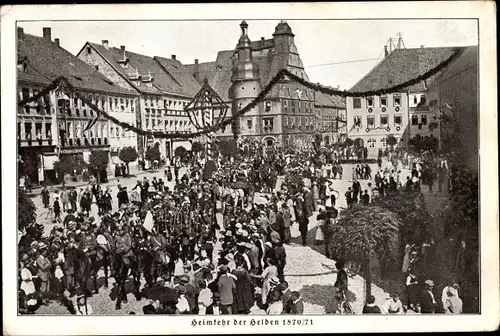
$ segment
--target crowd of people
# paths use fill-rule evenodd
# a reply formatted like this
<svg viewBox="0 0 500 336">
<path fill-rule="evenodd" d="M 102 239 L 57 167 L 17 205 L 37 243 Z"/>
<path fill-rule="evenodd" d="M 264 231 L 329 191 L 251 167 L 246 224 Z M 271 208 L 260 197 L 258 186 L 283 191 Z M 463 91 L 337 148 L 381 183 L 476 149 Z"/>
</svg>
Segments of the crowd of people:
<svg viewBox="0 0 500 336">
<path fill-rule="evenodd" d="M 97 272 L 104 269 L 107 283 L 108 274 L 118 282 L 117 309 L 127 300 L 123 283 L 131 275 L 135 282 L 134 294 L 151 298 L 143 308 L 143 314 L 249 314 L 254 305 L 270 314 L 302 314 L 304 307 L 299 292 L 289 289 L 284 270 L 287 263 L 286 246 L 292 242 L 290 231 L 292 224 L 298 223 L 302 244 L 306 244 L 309 220 L 317 210 L 318 228 L 315 239 L 319 244 L 325 239 L 321 229 L 337 217 L 340 212 L 335 208 L 339 193 L 333 188 L 331 179 L 342 178 L 343 169 L 338 156 L 330 152 L 319 157 L 310 149 L 291 153 L 280 150 L 265 154 L 256 144 L 244 155 L 219 159 L 214 172 L 207 173 L 204 159 L 193 158 L 181 177 L 179 164 L 165 169 L 165 180 L 143 177 L 130 191 L 118 181 L 117 208 L 113 209 L 112 190 L 93 183 L 85 188 L 66 188 L 51 195 L 45 187 L 41 193 L 44 207 L 53 208 L 56 226 L 46 238 L 29 228 L 19 242 L 20 262 L 20 300 L 22 312 L 33 313 L 40 304 L 46 304 L 54 298 L 67 302 L 70 312 L 77 314 L 93 314 L 86 298 L 99 291 L 96 284 Z M 374 177 L 375 185 L 363 191 L 358 179 L 372 180 L 369 164 L 358 164 L 353 170 L 353 184 L 345 195 L 348 206 L 358 202 L 369 204 L 373 195 L 381 195 L 401 186 L 399 166 L 377 171 Z M 297 190 L 286 185 L 275 191 L 277 176 L 297 168 L 311 182 Z M 339 304 L 346 300 L 347 278 L 338 277 L 334 297 Z M 399 312 L 398 296 L 395 292 L 387 310 Z M 415 162 L 413 177 L 419 182 L 425 171 Z M 97 209 L 98 220 L 91 215 L 94 205 Z M 147 281 L 141 291 L 141 275 Z M 367 302 L 368 311 L 373 310 L 373 302 Z M 167 187 L 169 181 L 175 181 L 174 188 Z M 409 278 L 415 266 L 408 266 Z M 419 299 L 419 306 L 424 307 L 425 299 Z M 446 303 L 448 308 L 448 293 L 459 293 L 448 289 Z M 69 299 L 75 295 L 77 299 L 74 303 Z M 336 268 L 343 269 L 341 261 Z"/>
</svg>

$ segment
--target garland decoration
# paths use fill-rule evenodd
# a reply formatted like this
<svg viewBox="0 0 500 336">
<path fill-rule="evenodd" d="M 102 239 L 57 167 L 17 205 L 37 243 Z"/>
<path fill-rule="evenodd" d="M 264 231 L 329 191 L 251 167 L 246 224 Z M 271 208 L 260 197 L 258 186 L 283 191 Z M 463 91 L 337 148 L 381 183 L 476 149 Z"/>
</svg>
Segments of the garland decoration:
<svg viewBox="0 0 500 336">
<path fill-rule="evenodd" d="M 354 92 L 343 90 L 337 90 L 311 83 L 293 74 L 289 71 L 285 69 L 280 70 L 276 75 L 266 86 L 254 100 L 228 118 L 215 125 L 207 126 L 196 132 L 188 133 L 161 131 L 153 131 L 145 130 L 121 121 L 110 115 L 79 93 L 78 89 L 71 84 L 66 77 L 62 76 L 58 77 L 39 93 L 17 103 L 21 107 L 36 101 L 51 91 L 58 89 L 72 94 L 79 99 L 96 112 L 98 116 L 102 116 L 108 120 L 124 129 L 132 131 L 143 136 L 150 136 L 162 139 L 186 139 L 193 138 L 221 130 L 231 124 L 240 117 L 244 115 L 254 108 L 265 99 L 265 98 L 277 83 L 287 78 L 308 88 L 325 94 L 346 97 L 357 97 L 378 96 L 401 91 L 403 89 L 416 84 L 436 74 L 452 62 L 460 53 L 461 49 L 455 48 L 454 53 L 447 59 L 434 68 L 431 69 L 417 77 L 400 84 L 391 87 L 361 92 Z M 348 122 L 337 117 L 336 121 L 344 124 Z"/>
<path fill-rule="evenodd" d="M 354 91 L 338 90 L 311 83 L 293 74 L 289 70 L 284 69 L 279 72 L 284 72 L 287 77 L 293 81 L 298 83 L 310 89 L 334 96 L 349 97 L 360 97 L 379 96 L 401 91 L 401 90 L 414 85 L 431 77 L 440 72 L 461 54 L 461 48 L 454 48 L 453 54 L 435 67 L 416 77 L 405 82 L 389 87 L 377 90 L 361 91 L 363 92 Z"/>
</svg>

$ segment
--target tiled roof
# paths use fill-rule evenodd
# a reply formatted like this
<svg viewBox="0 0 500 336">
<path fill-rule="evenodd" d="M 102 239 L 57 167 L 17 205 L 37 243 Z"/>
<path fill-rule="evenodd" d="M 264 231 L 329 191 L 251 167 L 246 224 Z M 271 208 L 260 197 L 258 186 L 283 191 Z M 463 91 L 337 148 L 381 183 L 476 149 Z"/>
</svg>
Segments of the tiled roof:
<svg viewBox="0 0 500 336">
<path fill-rule="evenodd" d="M 102 92 L 122 94 L 136 94 L 134 91 L 125 89 L 113 84 L 112 82 L 93 68 L 64 49 L 58 46 L 50 40 L 40 37 L 27 34 L 23 34 L 17 45 L 18 57 L 22 58 L 27 57 L 29 63 L 28 72 L 18 71 L 18 80 L 44 84 L 47 84 L 59 76 L 65 76 L 73 86 L 82 89 Z"/>
<path fill-rule="evenodd" d="M 122 67 L 118 61 L 124 59 L 124 53 L 121 49 L 113 47 L 106 49 L 103 45 L 89 42 L 90 45 L 95 49 L 124 77 L 128 79 L 130 74 L 139 73 L 140 76 L 147 77 L 151 74 L 153 86 L 149 87 L 143 82 L 140 86 L 134 85 L 134 87 L 138 90 L 144 93 L 154 94 L 171 93 L 179 93 L 181 90 L 174 78 L 168 74 L 167 75 L 155 60 L 151 57 L 125 50 L 125 54 L 129 61 L 127 68 Z"/>
<path fill-rule="evenodd" d="M 351 91 L 361 91 L 376 90 L 400 84 L 418 76 L 435 67 L 453 55 L 455 48 L 444 47 L 440 48 L 425 48 L 403 49 L 397 49 L 393 51 L 386 57 L 355 85 L 351 89 Z M 420 83 L 408 88 L 410 90 L 425 90 L 423 83 Z"/>
<path fill-rule="evenodd" d="M 229 101 L 228 93 L 231 86 L 232 66 L 232 57 L 235 51 L 231 50 L 224 51 L 219 51 L 215 62 L 198 63 L 198 76 L 200 83 L 206 77 L 210 86 L 215 90 L 224 101 Z M 194 63 L 189 65 L 185 65 L 185 68 L 189 73 L 194 74 L 196 65 Z"/>
<path fill-rule="evenodd" d="M 156 56 L 155 55 L 154 60 L 156 61 L 167 71 L 169 75 L 173 77 L 177 84 L 178 89 L 176 93 L 192 97 L 199 91 L 201 87 L 200 85 L 191 74 L 186 72 L 181 62 L 177 60 L 169 59 Z"/>
<path fill-rule="evenodd" d="M 315 106 L 334 107 L 341 108 L 345 108 L 345 103 L 341 97 L 337 96 L 330 96 L 325 94 L 321 92 L 316 92 L 315 95 Z"/>
</svg>

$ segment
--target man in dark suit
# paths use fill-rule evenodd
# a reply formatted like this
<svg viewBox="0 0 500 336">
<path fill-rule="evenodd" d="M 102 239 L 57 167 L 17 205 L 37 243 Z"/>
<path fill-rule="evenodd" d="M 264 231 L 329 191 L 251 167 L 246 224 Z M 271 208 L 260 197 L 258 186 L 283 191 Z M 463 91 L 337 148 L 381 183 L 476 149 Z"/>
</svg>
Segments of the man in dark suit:
<svg viewBox="0 0 500 336">
<path fill-rule="evenodd" d="M 232 307 L 234 300 L 233 292 L 236 290 L 235 280 L 228 274 L 228 266 L 223 264 L 220 268 L 220 273 L 221 275 L 218 281 L 218 290 L 220 295 L 221 313 L 226 314 L 232 315 Z"/>
<path fill-rule="evenodd" d="M 432 291 L 434 287 L 434 284 L 432 280 L 426 280 L 425 283 L 425 288 L 421 291 L 420 296 L 420 300 L 421 313 L 424 314 L 434 314 L 436 310 L 437 304 L 436 300 L 435 299 L 434 294 Z"/>
<path fill-rule="evenodd" d="M 290 296 L 291 305 L 290 312 L 291 315 L 300 315 L 304 313 L 304 306 L 302 300 L 301 300 L 299 292 L 295 291 L 293 291 Z"/>
<path fill-rule="evenodd" d="M 285 313 L 289 313 L 291 308 L 291 300 L 290 302 L 291 295 L 291 291 L 288 286 L 289 286 L 287 281 L 283 281 L 281 284 L 282 290 L 282 295 L 281 299 L 283 304 L 283 310 Z"/>
</svg>

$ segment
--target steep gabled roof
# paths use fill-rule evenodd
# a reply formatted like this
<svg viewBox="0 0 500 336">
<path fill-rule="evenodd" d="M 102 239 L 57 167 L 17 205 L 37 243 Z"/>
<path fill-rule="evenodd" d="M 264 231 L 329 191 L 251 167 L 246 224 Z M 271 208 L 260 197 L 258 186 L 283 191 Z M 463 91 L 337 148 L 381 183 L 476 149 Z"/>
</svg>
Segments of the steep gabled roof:
<svg viewBox="0 0 500 336">
<path fill-rule="evenodd" d="M 92 67 L 69 52 L 48 39 L 28 34 L 23 34 L 18 41 L 17 48 L 18 58 L 22 60 L 25 56 L 29 64 L 27 72 L 18 70 L 18 80 L 43 84 L 48 84 L 58 77 L 63 76 L 67 78 L 71 84 L 77 88 L 87 90 L 119 94 L 137 95 L 134 91 L 125 89 L 115 85 L 107 78 Z"/>
<path fill-rule="evenodd" d="M 229 101 L 228 93 L 231 86 L 232 66 L 232 57 L 235 51 L 231 50 L 227 50 L 225 51 L 219 51 L 215 62 L 199 63 L 198 66 L 198 76 L 201 83 L 206 76 L 210 85 L 224 101 Z M 190 73 L 194 75 L 196 66 L 195 64 L 185 65 L 186 70 Z"/>
<path fill-rule="evenodd" d="M 175 93 L 192 97 L 200 90 L 201 86 L 190 73 L 186 72 L 181 62 L 176 60 L 155 56 L 153 59 L 162 67 L 164 71 L 168 73 L 177 83 L 178 89 Z"/>
<path fill-rule="evenodd" d="M 194 96 L 199 88 L 194 79 L 190 79 L 188 74 L 179 72 L 177 68 L 182 69 L 182 64 L 178 61 L 155 56 L 155 58 L 125 50 L 125 52 L 119 48 L 111 47 L 105 48 L 102 44 L 88 43 L 111 64 L 121 76 L 125 78 L 128 82 L 140 92 L 152 94 L 175 94 L 190 97 Z M 135 82 L 129 79 L 129 75 L 138 74 L 143 77 L 147 77 L 151 76 L 153 78 L 152 87 L 142 84 L 138 87 Z M 127 68 L 124 68 L 119 62 L 124 59 L 124 54 L 129 60 Z"/>
<path fill-rule="evenodd" d="M 352 87 L 350 91 L 361 91 L 376 90 L 400 84 L 419 76 L 420 75 L 435 67 L 453 55 L 455 48 L 447 47 L 440 47 L 438 48 L 424 48 L 402 49 L 396 49 L 387 56 L 356 84 Z M 421 90 L 425 90 L 424 83 L 419 83 L 407 89 L 411 91 Z"/>
<path fill-rule="evenodd" d="M 318 91 L 318 92 L 315 93 L 315 106 L 327 107 L 344 108 L 345 108 L 345 103 L 343 100 L 340 96 L 331 96 Z"/>
</svg>

